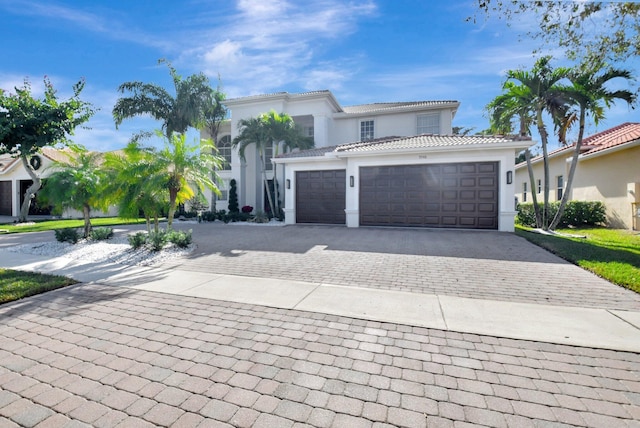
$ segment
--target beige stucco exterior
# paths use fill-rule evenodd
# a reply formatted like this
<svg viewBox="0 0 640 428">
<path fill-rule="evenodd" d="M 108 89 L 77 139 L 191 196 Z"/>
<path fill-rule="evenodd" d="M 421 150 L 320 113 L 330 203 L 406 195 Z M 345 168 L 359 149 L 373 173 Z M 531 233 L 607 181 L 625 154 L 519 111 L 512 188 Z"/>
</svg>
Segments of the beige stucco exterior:
<svg viewBox="0 0 640 428">
<path fill-rule="evenodd" d="M 640 223 L 638 219 L 634 219 L 638 213 L 632 211 L 632 203 L 640 203 L 640 141 L 634 141 L 611 148 L 581 155 L 578 164 L 570 197 L 571 200 L 592 201 L 601 201 L 606 205 L 608 226 L 613 228 L 632 229 L 640 229 Z M 566 149 L 551 155 L 549 163 L 550 173 L 550 201 L 558 201 L 557 176 L 563 176 L 563 188 L 566 189 L 566 183 L 573 149 Z M 532 202 L 531 191 L 526 164 L 516 165 L 515 185 L 518 202 Z M 537 192 L 537 180 L 543 180 L 543 164 L 540 158 L 532 163 L 536 182 L 534 190 L 537 194 L 538 201 L 542 202 L 543 192 Z M 527 195 L 525 199 L 523 192 L 523 185 L 526 181 Z"/>
</svg>

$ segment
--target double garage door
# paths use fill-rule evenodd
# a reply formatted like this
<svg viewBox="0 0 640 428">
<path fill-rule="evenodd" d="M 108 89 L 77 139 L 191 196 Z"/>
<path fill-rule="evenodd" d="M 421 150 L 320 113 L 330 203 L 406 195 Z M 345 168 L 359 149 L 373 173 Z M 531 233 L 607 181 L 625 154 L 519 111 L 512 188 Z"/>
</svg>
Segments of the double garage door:
<svg viewBox="0 0 640 428">
<path fill-rule="evenodd" d="M 401 226 L 481 229 L 498 229 L 498 174 L 499 166 L 497 162 L 477 162 L 422 165 L 360 167 L 360 193 L 359 198 L 360 226 Z M 345 206 L 346 178 L 344 170 L 298 172 L 296 176 L 296 210 L 298 223 L 314 223 L 345 224 L 344 210 Z"/>
</svg>

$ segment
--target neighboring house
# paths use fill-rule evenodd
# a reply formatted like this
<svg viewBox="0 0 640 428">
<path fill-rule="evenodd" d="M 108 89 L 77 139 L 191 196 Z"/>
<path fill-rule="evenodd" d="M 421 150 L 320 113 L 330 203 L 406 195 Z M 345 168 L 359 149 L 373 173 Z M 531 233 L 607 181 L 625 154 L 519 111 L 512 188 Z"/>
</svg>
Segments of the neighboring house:
<svg viewBox="0 0 640 428">
<path fill-rule="evenodd" d="M 515 212 L 513 183 L 506 183 L 508 171 L 512 177 L 516 152 L 532 145 L 532 140 L 516 140 L 499 137 L 470 137 L 452 136 L 452 121 L 459 106 L 458 101 L 432 101 L 377 103 L 347 107 L 341 106 L 330 91 L 315 91 L 300 94 L 280 93 L 244 97 L 226 100 L 225 104 L 231 111 L 231 120 L 222 126 L 217 143 L 219 154 L 227 158 L 227 166 L 219 174 L 223 196 L 213 203 L 216 209 L 228 209 L 228 186 L 231 179 L 236 179 L 240 206 L 251 205 L 257 210 L 266 210 L 267 204 L 256 150 L 246 150 L 246 162 L 241 161 L 236 150 L 231 149 L 231 142 L 239 132 L 237 125 L 239 120 L 258 116 L 271 110 L 289 114 L 306 135 L 314 137 L 316 149 L 283 155 L 281 147 L 270 148 L 266 157 L 273 160 L 267 167 L 268 180 L 276 179 L 280 193 L 284 195 L 284 209 L 287 223 L 335 223 L 355 227 L 362 225 L 392 225 L 492 229 L 512 231 Z M 204 131 L 201 137 L 209 138 Z"/>
<path fill-rule="evenodd" d="M 31 178 L 25 169 L 20 158 L 12 158 L 9 154 L 0 155 L 0 215 L 18 217 L 26 189 L 33 183 Z M 54 161 L 66 160 L 66 155 L 60 151 L 49 147 L 45 147 L 40 154 L 31 158 L 31 164 L 39 175 L 44 178 L 47 175 L 46 170 L 51 166 Z M 41 214 L 49 214 L 48 207 L 39 207 L 37 203 L 37 194 L 30 210 L 30 215 Z"/>
<path fill-rule="evenodd" d="M 629 229 L 636 229 L 640 226 L 638 222 L 640 203 L 640 123 L 625 123 L 585 138 L 583 144 L 569 200 L 602 201 L 606 207 L 609 227 Z M 549 153 L 550 185 L 550 201 L 559 201 L 564 193 L 571 160 L 575 146 L 571 145 Z M 542 203 L 544 184 L 542 156 L 532 159 L 535 181 L 532 186 L 529 180 L 526 163 L 516 164 L 516 196 L 519 202 L 532 202 L 531 191 L 537 192 L 538 201 Z"/>
<path fill-rule="evenodd" d="M 12 158 L 9 154 L 0 155 L 0 216 L 7 216 L 18 217 L 26 189 L 32 184 L 32 180 L 24 167 L 20 158 Z M 30 162 L 41 178 L 46 179 L 51 172 L 51 168 L 54 162 L 68 162 L 68 155 L 64 150 L 60 150 L 49 147 L 44 147 L 39 154 L 31 158 Z M 29 211 L 29 215 L 51 215 L 49 206 L 42 206 L 38 204 L 38 196 L 37 193 Z M 83 213 L 75 210 L 65 210 L 61 217 L 81 218 Z M 106 214 L 100 211 L 92 211 L 92 216 L 116 215 L 116 208 L 112 207 Z"/>
</svg>

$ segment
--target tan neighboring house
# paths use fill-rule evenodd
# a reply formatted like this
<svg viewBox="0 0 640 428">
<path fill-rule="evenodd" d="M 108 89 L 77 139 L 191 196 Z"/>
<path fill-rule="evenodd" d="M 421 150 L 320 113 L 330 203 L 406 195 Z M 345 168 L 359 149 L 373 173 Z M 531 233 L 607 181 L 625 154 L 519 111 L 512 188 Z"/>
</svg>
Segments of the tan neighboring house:
<svg viewBox="0 0 640 428">
<path fill-rule="evenodd" d="M 601 201 L 606 205 L 608 225 L 614 228 L 639 230 L 640 226 L 640 155 L 640 123 L 624 123 L 620 125 L 585 138 L 583 144 L 569 200 L 594 201 Z M 575 146 L 571 145 L 549 153 L 550 201 L 560 201 L 565 190 L 571 160 Z M 544 185 L 542 156 L 532 159 L 535 181 L 533 185 L 529 181 L 526 163 L 516 164 L 515 171 L 516 198 L 520 202 L 532 202 L 531 191 L 536 192 L 538 201 L 542 202 Z"/>
</svg>

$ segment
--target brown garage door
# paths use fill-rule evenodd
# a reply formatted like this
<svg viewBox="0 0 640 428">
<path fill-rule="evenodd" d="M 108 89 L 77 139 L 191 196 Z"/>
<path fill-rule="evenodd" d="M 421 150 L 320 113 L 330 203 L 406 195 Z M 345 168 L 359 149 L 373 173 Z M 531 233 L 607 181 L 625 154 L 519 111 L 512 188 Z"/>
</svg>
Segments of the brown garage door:
<svg viewBox="0 0 640 428">
<path fill-rule="evenodd" d="M 498 229 L 498 162 L 479 162 L 477 163 L 463 163 L 366 167 L 360 168 L 360 225 L 418 226 L 431 227 L 485 229 Z"/>
<path fill-rule="evenodd" d="M 346 176 L 346 170 L 328 170 L 324 171 L 296 171 L 296 223 L 345 224 L 346 220 L 345 210 Z"/>
<path fill-rule="evenodd" d="M 0 181 L 0 215 L 12 216 L 12 185 L 11 181 Z"/>
</svg>

